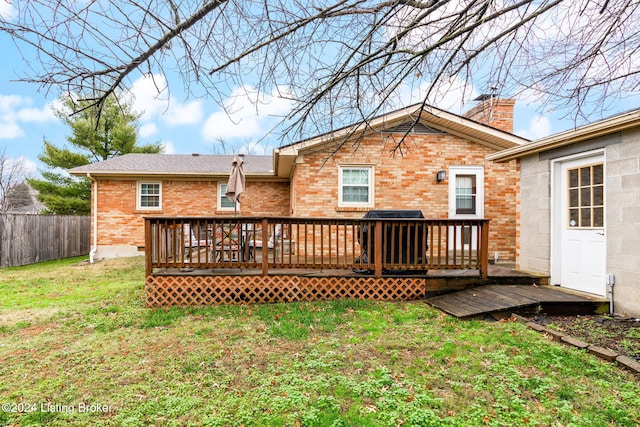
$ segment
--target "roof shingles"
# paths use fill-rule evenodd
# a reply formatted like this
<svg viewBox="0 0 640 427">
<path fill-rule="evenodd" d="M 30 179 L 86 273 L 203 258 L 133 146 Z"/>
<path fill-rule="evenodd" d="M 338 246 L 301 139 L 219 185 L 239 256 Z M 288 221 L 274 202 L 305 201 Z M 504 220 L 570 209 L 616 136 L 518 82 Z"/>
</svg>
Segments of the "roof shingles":
<svg viewBox="0 0 640 427">
<path fill-rule="evenodd" d="M 74 168 L 68 171 L 73 175 L 84 175 L 88 173 L 107 174 L 145 174 L 194 175 L 222 175 L 230 173 L 235 155 L 194 155 L 172 154 L 127 154 L 103 161 Z M 250 174 L 269 175 L 273 174 L 273 158 L 269 155 L 244 155 L 244 172 Z"/>
</svg>

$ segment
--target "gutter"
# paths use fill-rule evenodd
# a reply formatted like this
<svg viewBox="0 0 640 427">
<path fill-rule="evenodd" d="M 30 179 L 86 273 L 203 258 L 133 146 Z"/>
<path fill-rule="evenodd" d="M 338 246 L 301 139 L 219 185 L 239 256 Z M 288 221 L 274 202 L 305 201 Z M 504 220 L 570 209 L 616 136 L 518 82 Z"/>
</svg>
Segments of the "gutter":
<svg viewBox="0 0 640 427">
<path fill-rule="evenodd" d="M 98 222 L 97 211 L 98 213 L 97 204 L 98 200 L 97 195 L 98 191 L 97 186 L 98 185 L 97 180 L 92 177 L 90 172 L 87 172 L 87 176 L 92 182 L 92 192 L 93 202 L 92 215 L 93 243 L 92 247 L 89 254 L 89 260 L 92 265 L 95 261 L 95 257 L 98 247 Z"/>
<path fill-rule="evenodd" d="M 552 149 L 610 134 L 617 132 L 621 132 L 640 125 L 640 110 L 634 110 L 629 112 L 563 132 L 549 136 L 521 146 L 508 149 L 486 156 L 487 160 L 499 162 L 504 162 L 525 156 Z"/>
</svg>

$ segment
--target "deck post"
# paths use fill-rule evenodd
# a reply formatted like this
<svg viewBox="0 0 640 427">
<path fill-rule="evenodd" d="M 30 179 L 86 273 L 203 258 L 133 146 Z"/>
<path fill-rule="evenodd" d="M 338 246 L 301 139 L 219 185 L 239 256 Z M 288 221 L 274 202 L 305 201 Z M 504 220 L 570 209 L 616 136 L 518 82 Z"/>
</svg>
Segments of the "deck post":
<svg viewBox="0 0 640 427">
<path fill-rule="evenodd" d="M 268 263 L 269 251 L 268 244 L 269 240 L 268 219 L 263 217 L 262 222 L 262 230 L 261 234 L 262 244 L 261 252 L 262 258 L 262 275 L 267 277 L 268 273 Z M 276 248 L 274 243 L 274 253 Z"/>
<path fill-rule="evenodd" d="M 482 278 L 487 278 L 488 274 L 488 258 L 489 236 L 489 221 L 482 221 L 481 225 L 482 233 L 481 237 L 480 256 L 480 274 Z"/>
<path fill-rule="evenodd" d="M 152 274 L 152 256 L 153 252 L 152 241 L 151 224 L 150 219 L 146 218 L 144 219 L 145 229 L 145 276 L 147 277 Z"/>
<path fill-rule="evenodd" d="M 382 277 L 383 269 L 383 251 L 384 251 L 382 239 L 383 234 L 382 231 L 383 223 L 379 219 L 375 224 L 374 242 L 375 254 L 374 260 L 375 266 L 375 277 Z"/>
</svg>

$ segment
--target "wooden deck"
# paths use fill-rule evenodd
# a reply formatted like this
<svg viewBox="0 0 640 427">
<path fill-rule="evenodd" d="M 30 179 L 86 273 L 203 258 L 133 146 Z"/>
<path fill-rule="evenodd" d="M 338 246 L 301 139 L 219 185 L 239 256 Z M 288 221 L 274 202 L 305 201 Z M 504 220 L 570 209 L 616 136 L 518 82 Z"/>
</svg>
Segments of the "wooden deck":
<svg viewBox="0 0 640 427">
<path fill-rule="evenodd" d="M 147 306 L 230 304 L 306 301 L 346 298 L 393 301 L 422 300 L 428 297 L 489 284 L 507 285 L 511 284 L 542 285 L 547 283 L 547 278 L 519 272 L 507 265 L 491 265 L 487 277 L 480 276 L 477 270 L 434 270 L 419 274 L 387 274 L 381 277 L 342 269 L 270 269 L 268 275 L 263 275 L 259 269 L 243 268 L 219 268 L 213 269 L 179 268 L 155 269 L 146 281 Z"/>
<path fill-rule="evenodd" d="M 545 285 L 500 285 L 490 284 L 463 290 L 429 298 L 425 300 L 430 304 L 454 316 L 462 318 L 490 314 L 496 317 L 503 317 L 515 312 L 521 314 L 543 313 L 568 315 L 591 314 L 608 310 L 608 301 L 602 298 L 569 291 L 556 287 Z"/>
</svg>

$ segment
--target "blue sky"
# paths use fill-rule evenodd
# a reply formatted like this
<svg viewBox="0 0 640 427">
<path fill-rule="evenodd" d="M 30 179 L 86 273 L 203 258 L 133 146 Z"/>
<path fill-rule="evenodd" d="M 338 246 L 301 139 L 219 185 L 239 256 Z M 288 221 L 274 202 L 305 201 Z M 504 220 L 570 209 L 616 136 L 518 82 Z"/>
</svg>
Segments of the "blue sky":
<svg viewBox="0 0 640 427">
<path fill-rule="evenodd" d="M 287 113 L 290 107 L 288 102 L 269 93 L 257 93 L 249 87 L 237 87 L 225 103 L 227 113 L 213 102 L 203 98 L 191 98 L 178 92 L 182 86 L 180 82 L 171 86 L 171 95 L 166 91 L 155 97 L 155 87 L 163 87 L 170 76 L 155 75 L 138 78 L 130 89 L 135 98 L 134 109 L 143 114 L 140 121 L 139 141 L 143 143 L 163 143 L 166 153 L 232 154 L 240 151 L 251 154 L 268 154 L 283 142 L 276 136 L 265 136 L 278 124 L 279 118 Z M 0 33 L 3 60 L 0 66 L 0 153 L 3 149 L 10 158 L 24 158 L 34 175 L 42 166 L 37 158 L 41 152 L 45 138 L 57 146 L 64 146 L 70 130 L 52 113 L 51 106 L 57 103 L 58 93 L 45 93 L 37 84 L 17 82 L 18 77 L 27 71 L 26 63 L 33 58 L 23 58 L 6 34 Z M 516 98 L 515 117 L 515 134 L 526 138 L 535 139 L 575 127 L 572 118 L 562 118 L 561 111 L 554 115 L 540 114 L 541 105 Z M 472 89 L 463 91 L 456 87 L 454 80 L 453 85 L 440 100 L 438 107 L 459 114 L 475 106 L 473 100 L 479 93 Z M 634 98 L 616 105 L 616 111 L 610 111 L 607 115 L 639 107 Z M 407 89 L 401 96 L 404 106 L 416 102 L 419 98 Z M 259 111 L 251 100 L 261 99 Z M 284 139 L 284 143 L 296 142 Z M 274 88 L 273 94 L 279 92 Z"/>
</svg>

